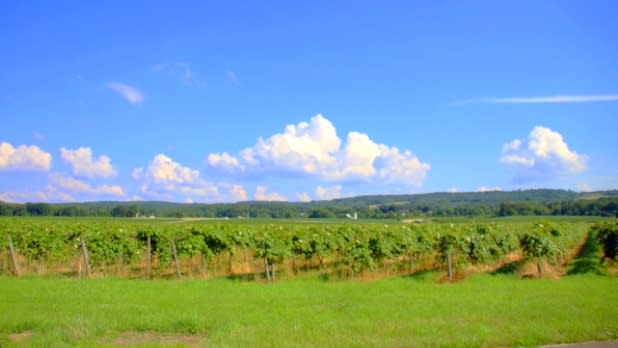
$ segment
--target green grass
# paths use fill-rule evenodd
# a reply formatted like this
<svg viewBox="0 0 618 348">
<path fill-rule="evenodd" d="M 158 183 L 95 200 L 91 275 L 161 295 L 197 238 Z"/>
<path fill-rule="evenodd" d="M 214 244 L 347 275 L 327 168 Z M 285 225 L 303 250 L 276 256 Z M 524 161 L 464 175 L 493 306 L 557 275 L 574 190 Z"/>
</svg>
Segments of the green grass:
<svg viewBox="0 0 618 348">
<path fill-rule="evenodd" d="M 578 254 L 571 264 L 567 272 L 570 275 L 577 274 L 594 273 L 602 275 L 607 273 L 604 268 L 601 247 L 597 240 L 596 233 L 592 232 L 588 233 L 586 240 Z"/>
<path fill-rule="evenodd" d="M 355 282 L 325 282 L 317 278 L 292 280 L 273 284 L 249 283 L 224 279 L 176 281 L 156 281 L 113 279 L 80 280 L 51 277 L 0 278 L 0 345 L 47 346 L 94 346 L 109 343 L 122 332 L 133 331 L 175 332 L 205 334 L 208 346 L 221 347 L 255 346 L 308 347 L 339 346 L 343 347 L 366 346 L 384 347 L 415 346 L 529 346 L 542 344 L 614 339 L 618 337 L 618 278 L 589 275 L 564 277 L 560 280 L 522 280 L 502 275 L 478 275 L 454 284 L 437 284 L 437 273 L 424 273 L 416 276 L 385 279 L 369 283 Z M 7 335 L 25 331 L 34 333 L 28 341 L 10 342 Z"/>
</svg>

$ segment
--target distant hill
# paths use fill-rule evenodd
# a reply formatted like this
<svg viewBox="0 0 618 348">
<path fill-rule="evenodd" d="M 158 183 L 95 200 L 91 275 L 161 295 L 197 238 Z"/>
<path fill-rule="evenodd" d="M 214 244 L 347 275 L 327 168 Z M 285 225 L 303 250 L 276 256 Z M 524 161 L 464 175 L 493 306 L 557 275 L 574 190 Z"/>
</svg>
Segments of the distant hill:
<svg viewBox="0 0 618 348">
<path fill-rule="evenodd" d="M 45 215 L 68 216 L 133 216 L 138 215 L 172 217 L 218 217 L 281 218 L 322 218 L 345 217 L 348 213 L 357 212 L 360 218 L 397 218 L 405 216 L 497 216 L 520 215 L 598 215 L 613 216 L 618 210 L 618 190 L 586 192 L 552 189 L 535 189 L 531 190 L 471 192 L 409 194 L 401 195 L 371 195 L 343 198 L 325 201 L 299 202 L 261 202 L 253 201 L 234 203 L 218 203 L 214 204 L 196 203 L 191 204 L 157 201 L 111 201 L 49 204 L 40 203 L 13 204 L 0 202 L 0 215 Z"/>
<path fill-rule="evenodd" d="M 392 204 L 400 204 L 404 203 L 408 204 L 427 205 L 447 205 L 451 206 L 456 205 L 479 204 L 498 204 L 504 202 L 546 202 L 569 201 L 579 199 L 593 199 L 618 197 L 618 190 L 587 192 L 577 192 L 568 190 L 550 189 L 532 189 L 530 190 L 502 191 L 472 192 L 442 192 L 418 194 L 394 195 L 377 195 L 361 196 L 337 199 L 330 201 L 334 204 L 338 204 L 348 206 L 362 206 Z"/>
</svg>

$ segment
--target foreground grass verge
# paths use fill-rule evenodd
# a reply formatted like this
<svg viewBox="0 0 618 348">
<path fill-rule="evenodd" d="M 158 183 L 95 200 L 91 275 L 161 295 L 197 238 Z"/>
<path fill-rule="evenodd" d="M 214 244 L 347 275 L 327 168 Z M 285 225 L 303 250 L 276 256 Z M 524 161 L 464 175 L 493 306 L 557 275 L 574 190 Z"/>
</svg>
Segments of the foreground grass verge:
<svg viewBox="0 0 618 348">
<path fill-rule="evenodd" d="M 615 339 L 618 335 L 618 278 L 589 275 L 565 277 L 559 280 L 521 280 L 508 276 L 476 275 L 458 283 L 437 284 L 435 272 L 408 277 L 390 278 L 368 283 L 354 282 L 325 282 L 316 278 L 292 280 L 273 284 L 246 283 L 224 279 L 180 281 L 153 281 L 106 278 L 84 281 L 51 277 L 0 278 L 0 346 L 87 346 L 108 345 L 122 333 L 137 331 L 204 335 L 208 346 L 390 346 L 530 346 L 542 344 Z M 27 331 L 31 336 L 22 341 L 10 341 L 9 335 Z"/>
</svg>

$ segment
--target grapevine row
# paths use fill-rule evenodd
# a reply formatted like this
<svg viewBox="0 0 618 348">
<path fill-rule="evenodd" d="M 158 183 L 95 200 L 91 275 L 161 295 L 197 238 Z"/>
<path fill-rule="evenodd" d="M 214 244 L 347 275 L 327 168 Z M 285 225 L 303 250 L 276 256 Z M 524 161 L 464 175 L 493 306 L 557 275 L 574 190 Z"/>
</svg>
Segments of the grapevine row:
<svg viewBox="0 0 618 348">
<path fill-rule="evenodd" d="M 0 219 L 0 245 L 6 251 L 9 235 L 15 249 L 27 262 L 60 262 L 73 259 L 79 252 L 82 239 L 87 243 L 91 266 L 101 268 L 118 264 L 134 267 L 143 262 L 150 241 L 151 254 L 157 259 L 157 271 L 164 272 L 173 261 L 172 242 L 176 248 L 178 259 L 185 260 L 198 256 L 207 262 L 216 257 L 241 255 L 263 265 L 265 277 L 274 279 L 277 269 L 298 272 L 300 264 L 314 264 L 317 268 L 330 267 L 345 271 L 348 276 L 377 269 L 386 264 L 403 266 L 412 272 L 421 260 L 432 259 L 435 265 L 485 265 L 494 263 L 510 253 L 518 252 L 539 262 L 539 272 L 543 261 L 562 256 L 583 239 L 587 226 L 575 223 L 553 224 L 545 221 L 533 223 L 507 222 L 477 224 L 473 223 L 385 224 L 368 224 L 346 223 L 342 224 L 290 223 L 179 223 L 94 220 L 72 220 Z"/>
</svg>

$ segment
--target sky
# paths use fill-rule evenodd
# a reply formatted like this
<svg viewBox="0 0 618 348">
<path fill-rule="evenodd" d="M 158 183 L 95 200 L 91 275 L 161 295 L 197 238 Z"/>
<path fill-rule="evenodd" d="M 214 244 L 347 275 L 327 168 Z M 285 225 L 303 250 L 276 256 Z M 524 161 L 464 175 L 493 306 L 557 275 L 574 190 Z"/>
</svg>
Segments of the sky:
<svg viewBox="0 0 618 348">
<path fill-rule="evenodd" d="M 618 189 L 618 22 L 616 1 L 471 1 L 252 1 L 238 2 L 74 1 L 42 2 L 2 1 L 0 9 L 0 202 L 44 202 L 160 200 L 191 203 L 260 200 L 308 201 L 369 194 L 395 194 L 555 188 L 582 191 Z"/>
</svg>

